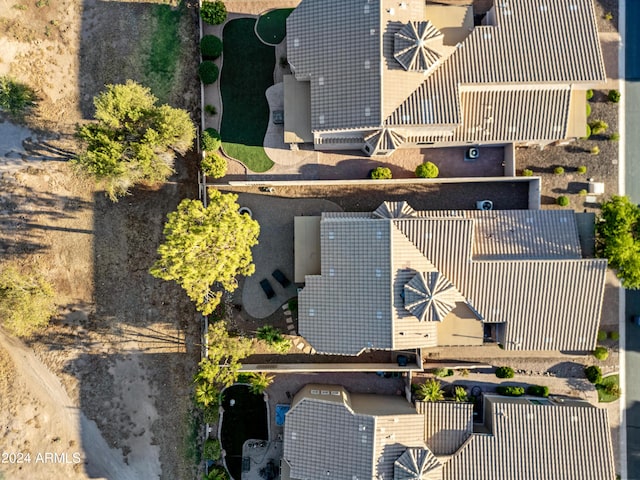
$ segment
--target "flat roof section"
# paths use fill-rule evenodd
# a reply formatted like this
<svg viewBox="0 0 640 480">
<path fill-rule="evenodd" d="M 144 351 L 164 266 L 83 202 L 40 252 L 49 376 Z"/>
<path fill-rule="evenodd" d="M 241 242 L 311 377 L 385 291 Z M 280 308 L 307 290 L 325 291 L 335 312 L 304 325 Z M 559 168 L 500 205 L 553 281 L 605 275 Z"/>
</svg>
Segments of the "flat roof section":
<svg viewBox="0 0 640 480">
<path fill-rule="evenodd" d="M 298 81 L 291 75 L 286 75 L 283 77 L 284 85 L 284 142 L 289 144 L 294 143 L 312 143 L 314 139 L 311 130 L 311 103 L 310 82 L 304 81 Z"/>
<path fill-rule="evenodd" d="M 295 216 L 294 221 L 294 283 L 304 283 L 306 275 L 321 275 L 320 221 L 321 216 Z"/>
</svg>

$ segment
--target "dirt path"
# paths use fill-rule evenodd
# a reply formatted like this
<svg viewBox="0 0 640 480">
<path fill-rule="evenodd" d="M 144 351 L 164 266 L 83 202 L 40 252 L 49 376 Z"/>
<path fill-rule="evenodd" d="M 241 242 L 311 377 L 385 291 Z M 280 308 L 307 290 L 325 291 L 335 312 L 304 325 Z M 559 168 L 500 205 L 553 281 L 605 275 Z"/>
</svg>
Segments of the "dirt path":
<svg viewBox="0 0 640 480">
<path fill-rule="evenodd" d="M 93 478 L 122 479 L 153 478 L 149 476 L 138 477 L 124 462 L 121 452 L 109 447 L 94 422 L 90 420 L 75 406 L 57 377 L 47 368 L 23 342 L 9 336 L 0 328 L 0 344 L 4 369 L 9 365 L 14 369 L 14 377 L 9 384 L 3 384 L 1 403 L 3 414 L 12 418 L 4 418 L 3 451 L 30 454 L 30 463 L 2 464 L 1 471 L 16 479 L 23 478 L 76 479 Z M 46 456 L 47 452 L 60 455 L 53 466 Z M 31 402 L 25 404 L 24 395 L 31 397 Z"/>
</svg>

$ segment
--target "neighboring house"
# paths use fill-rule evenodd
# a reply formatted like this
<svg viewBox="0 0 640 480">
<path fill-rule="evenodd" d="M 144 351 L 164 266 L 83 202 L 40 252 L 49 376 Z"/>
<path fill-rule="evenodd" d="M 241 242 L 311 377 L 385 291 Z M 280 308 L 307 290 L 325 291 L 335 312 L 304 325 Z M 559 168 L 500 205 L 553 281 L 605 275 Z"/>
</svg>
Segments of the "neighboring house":
<svg viewBox="0 0 640 480">
<path fill-rule="evenodd" d="M 606 77 L 592 0 L 497 0 L 485 16 L 474 16 L 473 7 L 434 4 L 420 0 L 303 0 L 287 20 L 287 58 L 294 76 L 285 77 L 285 143 L 312 142 L 317 150 L 360 149 L 370 155 L 388 155 L 399 147 L 466 145 L 545 145 L 555 141 L 585 136 L 586 129 L 586 90 L 604 82 Z"/>
<path fill-rule="evenodd" d="M 281 471 L 283 480 L 413 480 L 565 480 L 570 478 L 584 480 L 611 480 L 615 478 L 613 454 L 607 411 L 580 400 L 557 401 L 530 397 L 511 398 L 485 394 L 483 423 L 473 424 L 473 405 L 450 402 L 426 403 L 418 402 L 415 409 L 400 397 L 366 394 L 351 394 L 342 387 L 329 385 L 307 385 L 295 397 L 284 424 L 284 452 Z"/>
<path fill-rule="evenodd" d="M 604 259 L 583 259 L 574 211 L 543 210 L 459 211 L 414 211 L 406 202 L 385 202 L 374 212 L 324 213 L 319 221 L 319 236 L 298 247 L 295 258 L 320 258 L 320 265 L 310 263 L 306 272 L 296 272 L 296 277 L 306 274 L 304 287 L 299 294 L 298 331 L 318 353 L 356 355 L 365 350 L 398 350 L 451 345 L 481 345 L 487 340 L 497 341 L 507 350 L 543 350 L 586 351 L 595 348 L 603 300 L 607 263 Z"/>
</svg>

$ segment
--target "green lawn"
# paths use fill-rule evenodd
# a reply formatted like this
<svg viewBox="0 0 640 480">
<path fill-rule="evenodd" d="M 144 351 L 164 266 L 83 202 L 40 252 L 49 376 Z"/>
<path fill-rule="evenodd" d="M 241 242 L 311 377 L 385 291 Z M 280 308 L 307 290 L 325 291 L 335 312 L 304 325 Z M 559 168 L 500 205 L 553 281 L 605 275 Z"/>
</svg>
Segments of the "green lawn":
<svg viewBox="0 0 640 480">
<path fill-rule="evenodd" d="M 293 10 L 291 7 L 286 9 L 279 9 L 270 11 L 259 17 L 256 29 L 258 36 L 266 43 L 274 45 L 279 44 L 285 38 L 286 32 L 286 20 L 287 18 Z"/>
<path fill-rule="evenodd" d="M 598 402 L 608 403 L 617 400 L 620 396 L 620 394 L 615 394 L 613 395 L 606 392 L 605 389 L 606 385 L 615 384 L 619 386 L 619 375 L 610 375 L 603 378 L 600 383 L 596 384 L 596 387 L 598 395 Z"/>
<path fill-rule="evenodd" d="M 266 89 L 273 84 L 273 73 L 275 65 L 275 48 L 263 44 L 254 33 L 255 19 L 236 19 L 227 23 L 223 31 L 224 59 L 220 82 L 224 110 L 221 128 L 221 134 L 225 153 L 242 162 L 253 172 L 263 172 L 268 170 L 274 165 L 263 149 L 263 142 L 269 119 L 269 109 L 265 94 Z"/>
</svg>

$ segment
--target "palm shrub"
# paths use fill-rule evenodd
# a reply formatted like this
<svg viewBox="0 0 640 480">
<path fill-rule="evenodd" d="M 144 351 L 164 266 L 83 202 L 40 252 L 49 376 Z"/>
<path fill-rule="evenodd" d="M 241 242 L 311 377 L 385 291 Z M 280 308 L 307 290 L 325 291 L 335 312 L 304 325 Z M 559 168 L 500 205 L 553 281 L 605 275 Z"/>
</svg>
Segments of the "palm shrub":
<svg viewBox="0 0 640 480">
<path fill-rule="evenodd" d="M 208 60 L 214 60 L 218 58 L 222 53 L 223 49 L 223 45 L 222 40 L 218 37 L 214 35 L 206 35 L 201 38 L 200 47 L 202 58 Z"/>
<path fill-rule="evenodd" d="M 592 384 L 596 384 L 601 382 L 602 378 L 602 370 L 597 366 L 593 365 L 585 368 L 584 371 L 586 377 Z"/>
<path fill-rule="evenodd" d="M 206 153 L 206 154 L 202 160 L 201 165 L 202 170 L 205 175 L 214 178 L 220 178 L 224 177 L 227 171 L 227 160 L 216 152 Z"/>
<path fill-rule="evenodd" d="M 533 176 L 533 171 L 530 169 L 525 169 L 522 171 L 522 175 L 525 176 Z"/>
<path fill-rule="evenodd" d="M 452 376 L 454 372 L 453 371 L 452 369 L 444 368 L 436 368 L 433 373 L 437 377 L 445 377 Z"/>
<path fill-rule="evenodd" d="M 461 386 L 456 386 L 454 389 L 454 400 L 461 403 L 463 402 L 467 402 L 468 400 L 468 396 L 467 392 L 465 388 Z"/>
<path fill-rule="evenodd" d="M 209 468 L 209 473 L 203 477 L 206 480 L 229 480 L 229 475 L 224 467 L 217 465 Z"/>
<path fill-rule="evenodd" d="M 597 120 L 589 124 L 591 131 L 592 134 L 596 135 L 604 133 L 609 127 L 607 123 L 602 120 Z"/>
<path fill-rule="evenodd" d="M 621 95 L 619 91 L 614 89 L 615 90 L 610 90 L 608 93 L 608 100 L 614 103 L 618 103 L 620 101 Z"/>
<path fill-rule="evenodd" d="M 514 370 L 510 367 L 506 366 L 501 366 L 496 369 L 495 373 L 496 377 L 501 378 L 513 378 L 515 374 Z"/>
<path fill-rule="evenodd" d="M 220 134 L 216 129 L 212 128 L 208 128 L 201 134 L 201 146 L 203 151 L 210 152 L 216 152 L 220 148 L 222 143 Z"/>
<path fill-rule="evenodd" d="M 415 173 L 416 177 L 421 178 L 434 178 L 438 177 L 439 173 L 439 169 L 434 163 L 430 162 L 425 162 L 417 166 Z"/>
<path fill-rule="evenodd" d="M 497 393 L 504 396 L 521 396 L 525 393 L 525 389 L 523 387 L 517 386 L 498 386 L 497 389 Z"/>
<path fill-rule="evenodd" d="M 249 383 L 249 388 L 252 393 L 257 395 L 261 395 L 269 386 L 273 381 L 273 375 L 269 375 L 263 372 L 250 374 Z"/>
<path fill-rule="evenodd" d="M 200 63 L 198 71 L 200 79 L 203 84 L 207 85 L 212 84 L 218 79 L 219 73 L 219 69 L 217 65 L 211 61 L 206 60 Z"/>
<path fill-rule="evenodd" d="M 444 400 L 444 393 L 441 387 L 441 383 L 435 379 L 429 379 L 423 384 L 419 385 L 416 389 L 416 395 L 419 400 L 426 402 L 435 402 Z"/>
<path fill-rule="evenodd" d="M 225 5 L 222 0 L 209 1 L 204 0 L 202 4 L 200 12 L 201 18 L 207 23 L 213 25 L 217 25 L 222 24 L 226 20 L 227 16 L 227 10 Z"/>
<path fill-rule="evenodd" d="M 607 348 L 602 346 L 597 346 L 599 347 L 596 347 L 593 353 L 594 357 L 598 359 L 599 360 L 605 360 L 608 358 L 609 354 Z"/>
<path fill-rule="evenodd" d="M 291 348 L 291 342 L 282 335 L 279 330 L 272 326 L 266 325 L 267 326 L 260 327 L 257 331 L 257 338 L 264 341 L 277 352 L 284 353 Z"/>
<path fill-rule="evenodd" d="M 24 113 L 28 108 L 33 106 L 37 98 L 34 90 L 29 87 L 6 76 L 0 77 L 0 110 L 7 112 L 12 115 L 19 115 Z"/>
<path fill-rule="evenodd" d="M 611 141 L 615 142 L 619 141 L 620 137 L 620 135 L 618 132 L 614 132 L 610 134 L 609 139 Z"/>
<path fill-rule="evenodd" d="M 532 385 L 527 388 L 527 394 L 529 395 L 541 397 L 548 397 L 549 393 L 549 387 L 545 386 Z"/>
<path fill-rule="evenodd" d="M 560 206 L 564 207 L 569 205 L 569 198 L 566 196 L 560 196 L 556 199 L 556 203 Z"/>
<path fill-rule="evenodd" d="M 195 399 L 198 404 L 203 407 L 208 407 L 215 408 L 216 405 L 219 405 L 220 392 L 215 384 L 206 382 L 197 382 L 195 390 Z"/>
<path fill-rule="evenodd" d="M 203 457 L 208 460 L 216 461 L 220 459 L 222 451 L 221 446 L 219 440 L 209 438 L 204 442 L 203 451 Z"/>
<path fill-rule="evenodd" d="M 390 169 L 386 167 L 377 167 L 372 170 L 371 171 L 369 175 L 371 179 L 392 179 L 392 173 Z"/>
</svg>

